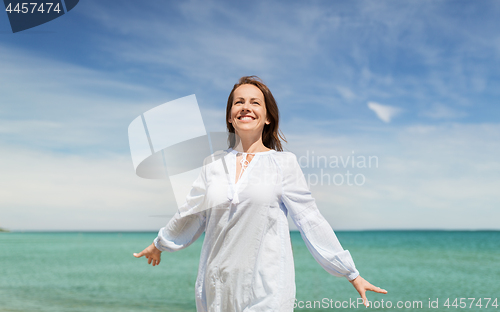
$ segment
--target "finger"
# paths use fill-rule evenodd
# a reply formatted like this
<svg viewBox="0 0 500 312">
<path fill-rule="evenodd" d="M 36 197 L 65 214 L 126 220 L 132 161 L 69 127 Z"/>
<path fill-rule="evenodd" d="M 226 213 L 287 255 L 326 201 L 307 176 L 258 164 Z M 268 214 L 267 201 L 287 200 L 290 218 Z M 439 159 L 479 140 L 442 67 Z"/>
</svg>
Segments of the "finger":
<svg viewBox="0 0 500 312">
<path fill-rule="evenodd" d="M 139 258 L 143 256 L 143 252 L 139 252 L 141 253 L 134 253 L 133 255 L 137 258 Z"/>
<path fill-rule="evenodd" d="M 374 292 L 386 294 L 387 292 L 387 290 L 383 289 L 379 288 L 381 287 L 376 287 L 376 289 L 372 291 L 374 291 Z"/>
<path fill-rule="evenodd" d="M 151 263 L 153 259 L 154 258 L 150 257 L 148 259 L 148 264 L 152 264 Z"/>
<path fill-rule="evenodd" d="M 366 289 L 368 290 L 379 293 L 385 293 L 383 294 L 387 293 L 387 290 L 381 288 L 373 285 L 369 285 L 371 286 Z"/>
<path fill-rule="evenodd" d="M 368 307 L 368 302 L 366 297 L 362 297 L 363 305 L 366 307 Z"/>
<path fill-rule="evenodd" d="M 368 307 L 369 306 L 367 298 L 364 292 L 361 296 L 363 300 L 363 305 L 364 303 L 365 307 Z"/>
</svg>

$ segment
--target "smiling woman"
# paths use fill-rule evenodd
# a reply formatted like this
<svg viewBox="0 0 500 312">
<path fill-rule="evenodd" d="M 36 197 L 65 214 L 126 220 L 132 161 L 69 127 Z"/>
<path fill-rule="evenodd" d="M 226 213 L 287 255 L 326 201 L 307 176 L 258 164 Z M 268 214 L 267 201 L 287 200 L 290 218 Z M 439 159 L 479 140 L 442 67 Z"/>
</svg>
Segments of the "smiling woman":
<svg viewBox="0 0 500 312">
<path fill-rule="evenodd" d="M 177 251 L 190 245 L 205 231 L 205 237 L 201 253 L 196 288 L 196 303 L 198 311 L 284 311 L 293 311 L 295 300 L 295 272 L 287 217 L 288 213 L 299 230 L 310 252 L 320 265 L 332 275 L 344 277 L 350 281 L 366 302 L 365 292 L 369 290 L 382 293 L 387 292 L 370 284 L 360 276 L 348 250 L 343 249 L 331 227 L 320 213 L 310 192 L 295 154 L 282 151 L 281 141 L 283 137 L 279 132 L 279 111 L 273 96 L 265 84 L 258 77 L 250 76 L 241 78 L 238 84 L 234 85 L 227 102 L 226 117 L 229 148 L 209 156 L 207 160 L 216 158 L 222 161 L 206 161 L 199 177 L 194 183 L 185 203 L 167 225 L 159 231 L 158 236 L 150 246 L 134 256 L 139 257 L 145 256 L 153 266 L 160 264 L 162 251 Z"/>
<path fill-rule="evenodd" d="M 264 115 L 265 125 L 254 130 L 254 139 L 266 146 L 274 149 L 278 151 L 282 151 L 281 139 L 286 142 L 284 136 L 280 133 L 279 126 L 279 110 L 276 102 L 271 92 L 265 84 L 256 77 L 252 76 L 241 77 L 239 83 L 235 84 L 228 98 L 226 110 L 226 124 L 229 134 L 236 132 L 237 136 L 229 135 L 229 146 L 234 147 L 239 143 L 235 140 L 241 137 L 235 128 L 238 124 L 233 124 L 232 120 L 236 117 L 240 120 L 243 115 L 249 116 L 255 120 L 254 114 Z M 244 98 L 246 93 L 247 99 Z M 240 129 L 243 131 L 246 129 Z"/>
</svg>

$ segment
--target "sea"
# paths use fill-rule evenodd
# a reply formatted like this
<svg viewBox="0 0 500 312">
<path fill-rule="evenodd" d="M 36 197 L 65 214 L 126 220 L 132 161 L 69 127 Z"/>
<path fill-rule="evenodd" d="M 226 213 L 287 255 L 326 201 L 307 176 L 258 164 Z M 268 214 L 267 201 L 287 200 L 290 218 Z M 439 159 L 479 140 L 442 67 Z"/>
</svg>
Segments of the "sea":
<svg viewBox="0 0 500 312">
<path fill-rule="evenodd" d="M 187 248 L 174 253 L 162 253 L 161 265 L 152 267 L 145 258 L 136 259 L 133 252 L 139 252 L 152 242 L 157 233 L 101 232 L 12 232 L 0 234 L 0 312 L 24 312 L 45 311 L 49 312 L 92 311 L 170 311 L 174 312 L 195 311 L 194 288 L 203 237 Z M 371 307 L 365 308 L 358 299 L 359 295 L 346 279 L 330 275 L 316 262 L 307 249 L 299 232 L 291 232 L 296 274 L 296 311 L 500 311 L 500 231 L 336 231 L 343 248 L 349 250 L 362 277 L 374 285 L 386 289 L 388 294 L 366 293 Z"/>
</svg>

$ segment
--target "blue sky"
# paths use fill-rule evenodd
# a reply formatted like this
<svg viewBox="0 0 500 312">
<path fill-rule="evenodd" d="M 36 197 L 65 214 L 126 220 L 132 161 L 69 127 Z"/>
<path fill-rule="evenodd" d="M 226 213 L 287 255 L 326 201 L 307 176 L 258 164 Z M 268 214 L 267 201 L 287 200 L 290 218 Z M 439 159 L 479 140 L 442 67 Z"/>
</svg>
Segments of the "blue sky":
<svg viewBox="0 0 500 312">
<path fill-rule="evenodd" d="M 288 141 L 286 148 L 298 156 L 313 155 L 330 157 L 377 156 L 379 166 L 370 168 L 351 168 L 351 173 L 364 175 L 366 182 L 360 186 L 310 184 L 320 209 L 335 229 L 499 229 L 500 146 L 499 99 L 500 64 L 499 3 L 495 1 L 293 1 L 259 2 L 185 1 L 181 2 L 84 0 L 67 14 L 41 26 L 15 34 L 11 33 L 6 13 L 0 15 L 0 226 L 14 230 L 158 230 L 168 219 L 155 216 L 171 214 L 176 210 L 169 181 L 145 180 L 134 175 L 128 144 L 127 127 L 140 114 L 163 103 L 195 93 L 208 131 L 224 131 L 224 109 L 231 86 L 243 75 L 258 75 L 269 85 L 280 107 L 282 130 Z M 306 177 L 328 173 L 345 175 L 348 168 L 314 168 L 303 166 Z"/>
</svg>

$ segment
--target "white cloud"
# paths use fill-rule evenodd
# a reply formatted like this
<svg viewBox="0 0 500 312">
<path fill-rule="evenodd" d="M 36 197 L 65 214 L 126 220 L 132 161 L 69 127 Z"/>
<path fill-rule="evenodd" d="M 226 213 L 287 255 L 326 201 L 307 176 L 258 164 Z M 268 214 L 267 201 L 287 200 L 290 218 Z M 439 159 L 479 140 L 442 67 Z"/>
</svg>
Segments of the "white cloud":
<svg viewBox="0 0 500 312">
<path fill-rule="evenodd" d="M 91 40 L 99 43 L 97 48 L 111 63 L 148 68 L 148 74 L 172 89 L 185 89 L 187 85 L 195 85 L 208 94 L 211 88 L 224 93 L 243 74 L 258 74 L 273 84 L 274 91 L 282 89 L 288 105 L 329 105 L 331 110 L 356 114 L 359 106 L 344 107 L 338 104 L 357 100 L 361 103 L 377 98 L 383 103 L 385 99 L 398 97 L 406 110 L 419 109 L 438 97 L 451 99 L 460 106 L 470 101 L 470 91 L 488 92 L 492 75 L 491 57 L 496 51 L 492 38 L 495 34 L 484 27 L 486 21 L 474 22 L 474 28 L 488 30 L 471 32 L 455 15 L 445 14 L 448 4 L 435 4 L 424 9 L 410 2 L 393 7 L 384 2 L 367 5 L 342 4 L 334 6 L 295 2 L 283 4 L 270 2 L 253 4 L 221 5 L 214 1 L 189 1 L 169 4 L 159 3 L 146 3 L 143 10 L 137 11 L 133 2 L 122 1 L 120 5 L 90 1 L 80 13 L 103 28 L 102 33 L 96 33 Z M 439 43 L 443 38 L 455 47 L 452 52 Z M 240 11 L 245 11 L 252 19 L 242 20 Z M 469 55 L 479 56 L 472 64 Z M 127 36 L 112 36 L 117 33 Z M 433 40 L 428 40 L 430 32 Z M 215 100 L 209 103 L 218 104 Z"/>
<path fill-rule="evenodd" d="M 500 162 L 497 157 L 500 152 L 500 124 L 472 124 L 464 125 L 455 123 L 430 126 L 420 125 L 404 126 L 394 129 L 389 133 L 378 133 L 368 130 L 353 134 L 341 136 L 318 131 L 317 126 L 303 129 L 300 135 L 288 135 L 290 150 L 301 156 L 314 151 L 315 156 L 336 156 L 349 157 L 353 155 L 377 156 L 379 165 L 363 169 L 347 167 L 334 169 L 321 167 L 303 168 L 304 174 L 314 182 L 314 176 L 341 174 L 345 177 L 348 169 L 352 175 L 363 174 L 366 178 L 366 183 L 362 186 L 334 185 L 320 182 L 311 186 L 312 194 L 315 198 L 321 211 L 336 229 L 499 229 L 500 212 L 497 208 L 500 201 L 500 195 L 497 191 L 500 187 Z"/>
<path fill-rule="evenodd" d="M 376 113 L 377 117 L 378 117 L 383 121 L 387 123 L 389 123 L 394 116 L 398 115 L 401 111 L 401 109 L 396 107 L 385 105 L 380 104 L 375 102 L 368 102 L 367 104 L 369 109 L 370 109 Z"/>
<path fill-rule="evenodd" d="M 120 77 L 102 71 L 89 69 L 81 66 L 41 57 L 33 53 L 9 47 L 0 46 L 0 67 L 8 74 L 0 76 L 0 91 L 2 98 L 0 105 L 2 112 L 0 119 L 0 145 L 4 143 L 55 150 L 83 150 L 87 153 L 96 153 L 121 150 L 128 151 L 127 128 L 130 122 L 140 114 L 175 97 L 164 92 L 136 84 L 122 82 Z"/>
<path fill-rule="evenodd" d="M 421 116 L 428 117 L 434 119 L 451 119 L 462 118 L 468 115 L 464 112 L 439 103 L 434 103 L 431 107 L 427 109 L 422 111 L 420 114 Z"/>
<path fill-rule="evenodd" d="M 389 132 L 375 132 L 369 129 L 360 129 L 357 134 L 335 134 L 319 129 L 317 124 L 305 123 L 299 132 L 291 127 L 284 132 L 288 140 L 287 149 L 301 156 L 314 151 L 316 156 L 350 156 L 355 155 L 374 156 L 378 157 L 378 167 L 362 169 L 343 168 L 334 170 L 324 169 L 325 173 L 340 173 L 345 176 L 347 169 L 353 174 L 362 173 L 367 179 L 363 186 L 312 185 L 311 189 L 320 209 L 330 223 L 338 230 L 355 229 L 413 228 L 478 229 L 498 229 L 499 210 L 500 162 L 496 157 L 500 152 L 500 124 L 454 124 L 427 126 L 423 125 L 403 126 Z M 15 230 L 156 230 L 165 224 L 168 218 L 151 218 L 156 215 L 172 215 L 175 210 L 175 200 L 168 181 L 142 179 L 134 175 L 130 156 L 114 154 L 92 156 L 63 154 L 10 146 L 2 144 L 0 159 L 0 226 Z M 320 174 L 319 168 L 303 168 L 306 175 Z"/>
<path fill-rule="evenodd" d="M 337 86 L 337 89 L 341 96 L 345 99 L 349 101 L 355 99 L 356 97 L 356 95 L 349 88 L 341 86 Z"/>
<path fill-rule="evenodd" d="M 90 157 L 59 154 L 43 151 L 13 147 L 3 145 L 0 160 L 0 220 L 0 226 L 15 230 L 145 230 L 160 226 L 166 222 L 167 218 L 151 218 L 155 215 L 174 215 L 176 206 L 171 194 L 170 185 L 166 180 L 146 180 L 135 176 L 130 156 L 112 155 L 97 157 Z"/>
</svg>

